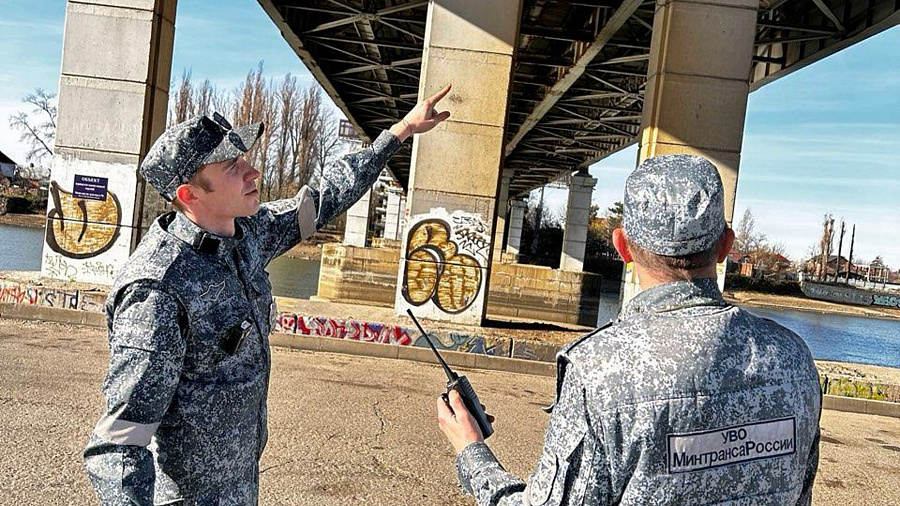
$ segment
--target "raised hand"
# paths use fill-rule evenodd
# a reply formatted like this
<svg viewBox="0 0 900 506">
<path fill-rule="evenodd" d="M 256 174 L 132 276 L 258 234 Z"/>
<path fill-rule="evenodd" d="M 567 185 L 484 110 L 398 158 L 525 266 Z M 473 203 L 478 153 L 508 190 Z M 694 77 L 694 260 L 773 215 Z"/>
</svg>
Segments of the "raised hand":
<svg viewBox="0 0 900 506">
<path fill-rule="evenodd" d="M 450 115 L 450 111 L 437 111 L 435 108 L 436 104 L 448 94 L 452 85 L 448 85 L 434 95 L 417 104 L 401 121 L 390 128 L 391 132 L 398 137 L 401 142 L 412 135 L 418 133 L 424 133 L 429 131 L 441 122 L 447 119 Z"/>
</svg>

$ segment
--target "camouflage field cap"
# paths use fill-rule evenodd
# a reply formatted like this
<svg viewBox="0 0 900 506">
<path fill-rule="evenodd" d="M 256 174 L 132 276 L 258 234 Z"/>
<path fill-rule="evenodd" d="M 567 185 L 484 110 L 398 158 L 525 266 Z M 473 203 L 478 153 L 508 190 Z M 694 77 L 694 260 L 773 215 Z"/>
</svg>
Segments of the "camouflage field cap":
<svg viewBox="0 0 900 506">
<path fill-rule="evenodd" d="M 628 177 L 625 187 L 623 223 L 628 239 L 647 251 L 666 256 L 682 256 L 710 249 L 720 236 L 726 225 L 724 213 L 723 186 L 716 167 L 704 157 L 689 155 L 666 155 L 647 159 Z"/>
<path fill-rule="evenodd" d="M 169 128 L 159 137 L 150 149 L 140 167 L 140 174 L 168 201 L 173 200 L 177 187 L 190 181 L 202 165 L 233 159 L 250 150 L 264 132 L 264 125 L 259 123 L 233 128 L 229 122 L 218 113 L 214 113 L 212 118 L 205 116 L 197 116 Z"/>
</svg>

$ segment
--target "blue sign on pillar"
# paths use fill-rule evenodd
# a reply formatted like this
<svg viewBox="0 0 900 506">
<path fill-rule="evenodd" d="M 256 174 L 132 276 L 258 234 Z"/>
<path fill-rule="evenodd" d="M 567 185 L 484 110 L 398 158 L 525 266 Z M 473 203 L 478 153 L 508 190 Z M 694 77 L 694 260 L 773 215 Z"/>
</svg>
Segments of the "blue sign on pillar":
<svg viewBox="0 0 900 506">
<path fill-rule="evenodd" d="M 88 176 L 76 174 L 74 178 L 73 196 L 76 198 L 105 201 L 107 197 L 108 178 L 92 176 Z"/>
</svg>

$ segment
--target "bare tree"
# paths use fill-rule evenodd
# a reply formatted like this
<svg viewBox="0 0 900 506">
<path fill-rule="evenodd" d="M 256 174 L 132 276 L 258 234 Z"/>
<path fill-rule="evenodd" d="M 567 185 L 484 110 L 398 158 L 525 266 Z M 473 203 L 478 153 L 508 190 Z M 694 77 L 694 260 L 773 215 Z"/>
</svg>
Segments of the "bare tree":
<svg viewBox="0 0 900 506">
<path fill-rule="evenodd" d="M 293 165 L 296 169 L 295 183 L 299 186 L 309 181 L 310 177 L 310 170 L 313 166 L 318 138 L 323 134 L 322 130 L 324 118 L 324 106 L 320 89 L 314 84 L 310 84 L 303 92 L 299 113 L 299 125 L 294 132 L 293 139 L 294 154 Z"/>
<path fill-rule="evenodd" d="M 30 162 L 39 163 L 47 156 L 52 156 L 55 140 L 57 109 L 54 99 L 57 95 L 45 92 L 42 88 L 36 88 L 34 92 L 30 93 L 23 98 L 23 102 L 32 106 L 32 113 L 19 112 L 10 116 L 9 121 L 10 127 L 21 132 L 20 140 L 28 144 L 30 148 L 25 158 Z"/>
<path fill-rule="evenodd" d="M 339 122 L 330 112 L 326 114 L 320 127 L 321 131 L 317 137 L 314 147 L 315 172 L 310 175 L 309 183 L 316 183 L 324 172 L 326 166 L 331 163 L 339 150 L 341 145 L 341 140 L 338 134 Z"/>
<path fill-rule="evenodd" d="M 180 81 L 171 100 L 172 108 L 168 116 L 169 122 L 169 126 L 183 122 L 196 115 L 196 105 L 194 101 L 194 92 L 191 73 L 189 70 L 184 70 Z"/>
<path fill-rule="evenodd" d="M 197 115 L 202 115 L 211 116 L 214 111 L 216 111 L 215 107 L 217 91 L 211 84 L 210 80 L 206 79 L 197 91 L 195 101 L 195 105 L 194 109 Z"/>
<path fill-rule="evenodd" d="M 288 73 L 279 88 L 277 95 L 279 122 L 279 131 L 275 137 L 273 149 L 275 156 L 273 169 L 274 178 L 267 197 L 271 199 L 271 187 L 275 188 L 276 197 L 285 197 L 285 184 L 294 177 L 295 169 L 292 162 L 293 154 L 293 145 L 292 138 L 294 134 L 295 124 L 298 117 L 298 90 L 296 78 Z"/>
<path fill-rule="evenodd" d="M 305 88 L 301 88 L 296 77 L 289 74 L 278 84 L 264 77 L 263 66 L 262 62 L 249 71 L 244 81 L 230 93 L 221 93 L 207 80 L 197 88 L 192 82 L 190 71 L 185 71 L 172 97 L 170 116 L 172 123 L 183 121 L 194 115 L 219 112 L 236 126 L 262 122 L 267 126 L 259 142 L 246 156 L 247 160 L 261 171 L 260 190 L 267 200 L 292 196 L 303 185 L 316 178 L 337 153 L 341 144 L 336 120 L 325 104 L 321 89 L 314 82 Z"/>
<path fill-rule="evenodd" d="M 785 263 L 790 264 L 790 260 L 785 255 L 786 248 L 782 242 L 772 244 L 764 244 L 754 252 L 754 261 L 762 270 L 771 272 L 779 270 L 780 264 Z"/>
<path fill-rule="evenodd" d="M 233 124 L 244 125 L 260 122 L 264 123 L 267 127 L 259 141 L 245 156 L 249 163 L 260 170 L 262 174 L 261 180 L 265 182 L 271 179 L 269 172 L 269 154 L 276 123 L 277 113 L 272 82 L 266 83 L 263 73 L 263 63 L 259 62 L 258 66 L 249 72 L 244 82 L 236 90 L 234 103 Z"/>
<path fill-rule="evenodd" d="M 834 224 L 834 220 L 830 212 L 824 215 L 823 228 L 823 232 L 819 244 L 821 253 L 820 264 L 820 281 L 827 279 L 827 263 L 832 253 L 833 249 Z"/>
<path fill-rule="evenodd" d="M 756 230 L 755 223 L 755 219 L 750 208 L 747 208 L 744 213 L 735 232 L 734 250 L 743 255 L 748 255 L 752 258 L 758 252 L 765 249 L 766 236 Z"/>
</svg>

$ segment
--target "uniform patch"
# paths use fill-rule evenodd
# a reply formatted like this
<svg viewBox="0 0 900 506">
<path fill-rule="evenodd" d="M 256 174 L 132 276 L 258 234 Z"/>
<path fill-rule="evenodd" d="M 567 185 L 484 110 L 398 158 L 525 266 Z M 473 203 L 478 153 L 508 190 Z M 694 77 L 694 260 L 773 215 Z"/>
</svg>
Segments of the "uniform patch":
<svg viewBox="0 0 900 506">
<path fill-rule="evenodd" d="M 687 472 L 723 466 L 738 463 L 793 454 L 796 450 L 796 427 L 795 418 L 791 417 L 707 431 L 684 434 L 669 434 L 667 438 L 668 452 L 668 470 L 670 474 Z"/>
</svg>

